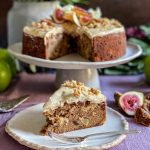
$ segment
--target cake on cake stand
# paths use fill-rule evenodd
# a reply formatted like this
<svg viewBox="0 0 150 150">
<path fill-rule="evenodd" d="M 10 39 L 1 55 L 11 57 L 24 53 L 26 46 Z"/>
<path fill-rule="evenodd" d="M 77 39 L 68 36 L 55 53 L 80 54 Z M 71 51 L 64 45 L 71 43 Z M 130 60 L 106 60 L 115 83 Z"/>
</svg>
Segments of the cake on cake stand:
<svg viewBox="0 0 150 150">
<path fill-rule="evenodd" d="M 122 57 L 118 59 L 110 61 L 100 62 L 92 62 L 85 59 L 77 54 L 70 54 L 59 58 L 54 60 L 49 60 L 37 58 L 22 54 L 22 44 L 20 43 L 16 43 L 8 48 L 9 52 L 19 60 L 25 63 L 34 65 L 42 67 L 52 68 L 56 68 L 57 69 L 55 83 L 57 89 L 65 80 L 76 80 L 85 83 L 85 85 L 89 86 L 90 87 L 100 88 L 99 82 L 99 78 L 97 70 L 99 68 L 106 68 L 119 65 L 119 64 L 123 64 L 128 62 L 134 59 L 142 54 L 142 50 L 140 47 L 140 46 L 129 43 L 127 45 L 126 54 Z"/>
</svg>

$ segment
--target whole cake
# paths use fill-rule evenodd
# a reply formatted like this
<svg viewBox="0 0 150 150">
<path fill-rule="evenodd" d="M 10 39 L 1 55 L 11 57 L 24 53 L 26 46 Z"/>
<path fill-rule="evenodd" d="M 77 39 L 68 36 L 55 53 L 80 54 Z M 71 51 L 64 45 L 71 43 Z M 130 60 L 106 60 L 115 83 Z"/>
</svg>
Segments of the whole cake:
<svg viewBox="0 0 150 150">
<path fill-rule="evenodd" d="M 82 129 L 97 126 L 104 124 L 104 123 L 106 119 L 106 96 L 102 95 L 100 91 L 93 88 L 90 88 L 83 85 L 85 84 L 72 80 L 74 81 L 67 81 L 50 97 L 49 101 L 44 104 L 43 113 L 46 118 L 47 123 L 43 129 L 41 130 L 42 134 L 47 135 L 49 131 L 50 132 L 60 133 Z"/>
<path fill-rule="evenodd" d="M 124 55 L 126 47 L 126 37 L 124 27 L 121 23 L 114 19 L 102 18 L 100 16 L 99 10 L 95 11 L 93 10 L 87 11 L 83 9 L 76 6 L 69 5 L 64 7 L 57 7 L 53 14 L 51 18 L 42 20 L 38 22 L 33 22 L 31 26 L 24 27 L 23 32 L 23 54 L 46 59 L 55 59 L 64 55 L 75 52 L 79 54 L 85 58 L 92 61 L 106 61 L 116 59 Z"/>
</svg>

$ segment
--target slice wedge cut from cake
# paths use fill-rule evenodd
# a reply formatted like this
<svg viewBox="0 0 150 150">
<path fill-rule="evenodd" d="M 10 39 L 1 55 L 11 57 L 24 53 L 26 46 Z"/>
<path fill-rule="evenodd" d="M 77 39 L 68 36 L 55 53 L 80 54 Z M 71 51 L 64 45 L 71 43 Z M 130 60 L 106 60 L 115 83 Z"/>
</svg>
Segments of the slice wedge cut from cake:
<svg viewBox="0 0 150 150">
<path fill-rule="evenodd" d="M 44 105 L 43 112 L 43 113 L 46 118 L 47 123 L 43 128 L 41 132 L 43 132 L 41 133 L 47 136 L 48 132 L 62 133 L 77 130 L 96 126 L 103 125 L 106 119 L 106 98 L 99 90 L 92 88 L 87 87 L 82 83 L 75 81 L 66 81 L 49 99 Z"/>
</svg>

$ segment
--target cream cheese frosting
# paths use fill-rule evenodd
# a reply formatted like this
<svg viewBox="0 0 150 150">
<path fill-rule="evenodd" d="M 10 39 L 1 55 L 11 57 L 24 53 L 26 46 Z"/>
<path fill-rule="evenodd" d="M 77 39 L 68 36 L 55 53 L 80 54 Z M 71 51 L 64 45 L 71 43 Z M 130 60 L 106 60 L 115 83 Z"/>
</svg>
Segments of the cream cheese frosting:
<svg viewBox="0 0 150 150">
<path fill-rule="evenodd" d="M 113 34 L 121 32 L 125 32 L 124 26 L 121 23 L 114 19 L 102 18 L 98 19 L 95 19 L 89 24 L 85 26 L 82 26 L 78 28 L 77 32 L 81 34 L 86 34 L 89 38 L 93 38 L 97 36 L 101 36 L 99 37 L 105 36 L 109 34 Z"/>
<path fill-rule="evenodd" d="M 55 24 L 51 22 L 50 26 L 47 22 L 42 21 L 44 22 L 40 21 L 42 22 L 33 22 L 31 26 L 25 26 L 23 30 L 23 32 L 32 36 L 35 36 L 43 38 L 46 36 L 46 37 L 52 34 L 63 33 L 64 29 L 60 26 L 56 25 L 53 25 Z"/>
<path fill-rule="evenodd" d="M 43 38 L 48 32 L 51 32 L 52 28 L 45 29 L 31 26 L 26 26 L 25 28 L 24 26 L 23 32 L 32 36 L 35 36 Z"/>
<path fill-rule="evenodd" d="M 81 32 L 83 35 L 83 33 L 87 35 L 89 38 L 93 38 L 97 36 L 101 36 L 99 37 L 105 36 L 109 34 L 112 34 L 121 32 L 125 32 L 125 31 L 124 27 L 110 29 L 104 30 L 97 28 L 90 28 L 90 29 L 85 26 L 82 27 L 78 29 L 80 30 L 78 31 L 81 35 Z"/>
<path fill-rule="evenodd" d="M 85 85 L 79 82 L 73 81 L 67 81 L 49 98 L 48 102 L 45 103 L 44 108 L 44 112 L 51 110 L 53 110 L 59 107 L 61 107 L 66 103 L 70 104 L 73 103 L 89 101 L 93 103 L 100 103 L 106 101 L 106 97 L 102 94 L 101 93 L 100 91 L 93 88 L 91 88 L 84 86 Z"/>
</svg>

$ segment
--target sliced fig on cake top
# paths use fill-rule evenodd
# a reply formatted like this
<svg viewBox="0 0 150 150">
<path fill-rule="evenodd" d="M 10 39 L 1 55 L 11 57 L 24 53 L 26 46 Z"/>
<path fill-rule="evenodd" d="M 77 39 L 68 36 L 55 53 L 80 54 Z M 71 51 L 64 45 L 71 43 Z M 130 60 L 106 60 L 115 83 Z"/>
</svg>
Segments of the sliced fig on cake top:
<svg viewBox="0 0 150 150">
<path fill-rule="evenodd" d="M 92 17 L 92 15 L 87 11 L 86 10 L 76 6 L 74 6 L 72 10 L 74 12 L 75 12 L 78 17 L 83 16 L 87 16 Z"/>
<path fill-rule="evenodd" d="M 63 9 L 61 7 L 57 7 L 54 12 L 52 16 L 55 22 L 58 23 L 63 23 L 65 21 L 63 17 L 64 13 Z"/>
<path fill-rule="evenodd" d="M 137 108 L 142 106 L 144 102 L 144 94 L 142 92 L 130 91 L 132 92 L 127 92 L 122 95 L 119 99 L 119 105 L 126 114 L 130 116 L 134 116 L 135 114 L 135 112 Z"/>
<path fill-rule="evenodd" d="M 64 12 L 63 18 L 68 21 L 74 22 L 73 17 L 74 12 L 70 11 L 66 12 Z"/>
<path fill-rule="evenodd" d="M 92 17 L 90 16 L 81 16 L 79 20 L 81 25 L 87 25 L 92 21 Z"/>
</svg>

